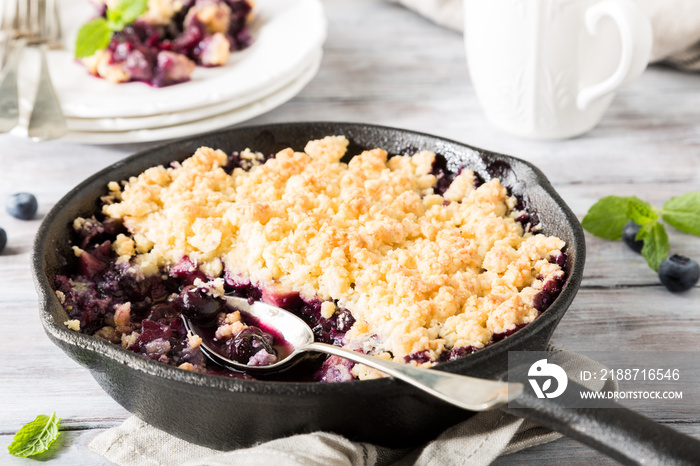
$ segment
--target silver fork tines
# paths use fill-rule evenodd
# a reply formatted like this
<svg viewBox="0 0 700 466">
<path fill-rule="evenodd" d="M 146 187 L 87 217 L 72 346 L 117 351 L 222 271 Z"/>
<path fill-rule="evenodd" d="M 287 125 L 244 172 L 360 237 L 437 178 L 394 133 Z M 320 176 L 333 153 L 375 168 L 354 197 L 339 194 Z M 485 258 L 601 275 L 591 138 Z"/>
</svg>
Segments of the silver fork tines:
<svg viewBox="0 0 700 466">
<path fill-rule="evenodd" d="M 10 48 L 10 43 L 12 39 L 14 14 L 11 8 L 11 4 L 8 2 L 3 2 L 0 6 L 0 72 L 3 69 L 7 61 Z"/>
<path fill-rule="evenodd" d="M 36 35 L 38 45 L 41 55 L 41 68 L 37 92 L 28 127 L 28 134 L 31 139 L 40 141 L 59 138 L 66 134 L 67 130 L 66 123 L 59 101 L 52 84 L 48 68 L 47 57 L 47 48 L 52 39 L 56 39 L 56 31 L 60 31 L 59 21 L 55 0 L 28 0 L 32 5 L 29 10 L 35 12 L 32 24 L 32 30 L 36 27 L 38 31 Z"/>
<path fill-rule="evenodd" d="M 3 1 L 1 29 L 5 43 L 3 47 L 4 51 L 3 56 L 4 65 L 0 77 L 0 133 L 8 132 L 19 123 L 19 104 L 17 84 L 18 69 L 20 60 L 26 41 L 22 34 L 29 28 L 28 1 L 15 0 L 14 5 L 9 1 Z"/>
<path fill-rule="evenodd" d="M 49 0 L 47 7 L 47 11 L 53 15 L 53 20 L 50 25 L 51 26 L 49 36 L 49 47 L 54 48 L 62 48 L 63 44 L 63 32 L 60 19 L 60 15 L 58 7 L 58 0 Z"/>
</svg>

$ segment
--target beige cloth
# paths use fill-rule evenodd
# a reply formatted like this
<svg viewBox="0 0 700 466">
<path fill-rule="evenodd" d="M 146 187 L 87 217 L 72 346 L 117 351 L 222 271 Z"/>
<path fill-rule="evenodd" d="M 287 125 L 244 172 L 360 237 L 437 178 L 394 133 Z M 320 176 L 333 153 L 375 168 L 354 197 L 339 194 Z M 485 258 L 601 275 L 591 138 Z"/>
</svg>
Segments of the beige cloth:
<svg viewBox="0 0 700 466">
<path fill-rule="evenodd" d="M 663 62 L 684 70 L 700 71 L 700 0 L 636 0 L 642 10 L 650 19 L 654 34 L 654 41 L 652 53 L 652 62 Z M 414 10 L 439 24 L 459 31 L 463 30 L 462 9 L 462 0 L 392 0 Z"/>
<path fill-rule="evenodd" d="M 458 464 L 486 466 L 498 457 L 555 440 L 562 435 L 497 410 L 479 413 L 442 433 L 436 440 L 414 449 L 396 450 L 365 443 L 353 442 L 339 435 L 320 432 L 289 437 L 268 442 L 249 448 L 223 452 L 195 445 L 177 438 L 151 426 L 133 415 L 120 426 L 109 430 L 95 437 L 89 445 L 91 450 L 120 465 L 141 466 L 169 465 L 208 466 L 231 464 L 249 465 L 302 466 L 352 466 L 401 465 L 440 466 Z M 559 352 L 565 362 L 560 363 L 569 374 L 578 374 L 581 369 L 593 370 L 604 367 L 582 356 L 571 353 Z M 600 380 L 586 382 L 588 388 L 594 390 L 617 390 L 617 384 L 606 386 Z"/>
<path fill-rule="evenodd" d="M 255 447 L 227 452 L 222 452 L 188 443 L 151 426 L 134 416 L 130 417 L 121 425 L 97 436 L 88 446 L 91 450 L 120 465 L 147 466 L 176 464 L 186 466 L 244 465 L 277 466 L 364 466 L 393 464 L 442 465 L 459 464 L 488 465 L 498 456 L 557 439 L 560 435 L 513 416 L 495 410 L 480 413 L 469 420 L 445 431 L 440 437 L 423 448 L 414 451 L 388 449 L 365 443 L 352 442 L 339 435 L 323 432 L 293 436 L 264 443 Z"/>
</svg>

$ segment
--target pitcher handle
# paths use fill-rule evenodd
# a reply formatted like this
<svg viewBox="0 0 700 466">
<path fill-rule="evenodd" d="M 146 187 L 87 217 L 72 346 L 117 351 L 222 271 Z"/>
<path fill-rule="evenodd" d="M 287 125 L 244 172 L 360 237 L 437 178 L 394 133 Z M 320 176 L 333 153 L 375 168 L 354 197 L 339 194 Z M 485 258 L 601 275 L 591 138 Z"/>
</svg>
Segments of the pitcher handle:
<svg viewBox="0 0 700 466">
<path fill-rule="evenodd" d="M 613 74 L 602 82 L 587 87 L 580 90 L 577 97 L 577 108 L 583 111 L 596 100 L 613 92 L 623 84 L 630 81 L 641 74 L 647 66 L 651 53 L 653 35 L 650 22 L 635 3 L 631 0 L 605 0 L 592 6 L 586 11 L 585 18 L 586 28 L 591 35 L 596 35 L 598 23 L 603 17 L 608 16 L 614 21 L 618 28 L 621 40 L 621 56 L 619 65 Z"/>
</svg>

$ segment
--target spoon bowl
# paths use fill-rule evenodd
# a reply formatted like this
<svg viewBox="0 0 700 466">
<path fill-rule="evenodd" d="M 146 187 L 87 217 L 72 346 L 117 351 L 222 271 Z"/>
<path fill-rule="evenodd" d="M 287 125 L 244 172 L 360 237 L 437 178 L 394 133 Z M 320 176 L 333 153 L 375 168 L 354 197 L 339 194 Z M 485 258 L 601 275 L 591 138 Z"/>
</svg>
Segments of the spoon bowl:
<svg viewBox="0 0 700 466">
<path fill-rule="evenodd" d="M 301 318 L 286 310 L 276 306 L 259 301 L 249 303 L 247 299 L 233 296 L 224 296 L 228 306 L 239 311 L 246 316 L 247 320 L 253 321 L 255 326 L 259 327 L 267 333 L 272 334 L 276 343 L 277 361 L 271 364 L 261 365 L 249 365 L 224 356 L 209 342 L 205 332 L 195 320 L 183 315 L 183 320 L 188 332 L 196 335 L 202 338 L 201 349 L 207 358 L 219 365 L 235 370 L 262 373 L 269 373 L 289 368 L 301 359 L 304 354 L 309 351 L 307 347 L 314 343 L 314 335 L 311 329 Z"/>
<path fill-rule="evenodd" d="M 205 333 L 191 318 L 182 315 L 188 333 L 201 337 L 200 348 L 205 356 L 214 363 L 237 371 L 264 372 L 273 372 L 288 368 L 304 354 L 311 352 L 320 352 L 345 358 L 357 363 L 363 364 L 410 384 L 426 392 L 458 407 L 473 411 L 481 411 L 500 406 L 514 399 L 523 392 L 523 384 L 483 379 L 449 373 L 390 361 L 341 347 L 314 341 L 314 335 L 311 329 L 301 318 L 282 308 L 259 301 L 250 303 L 247 299 L 233 296 L 224 296 L 228 306 L 239 311 L 264 331 L 273 335 L 278 349 L 276 363 L 261 365 L 249 365 L 226 357 L 208 342 Z"/>
</svg>

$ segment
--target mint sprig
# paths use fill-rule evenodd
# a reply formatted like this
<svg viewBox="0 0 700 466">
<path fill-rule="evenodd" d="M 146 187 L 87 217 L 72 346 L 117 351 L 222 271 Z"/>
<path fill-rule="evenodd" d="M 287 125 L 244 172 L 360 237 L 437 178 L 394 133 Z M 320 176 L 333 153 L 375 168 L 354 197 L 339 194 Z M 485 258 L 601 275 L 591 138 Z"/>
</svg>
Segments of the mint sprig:
<svg viewBox="0 0 700 466">
<path fill-rule="evenodd" d="M 114 7 L 107 10 L 106 14 L 108 23 L 109 23 L 112 30 L 121 30 L 128 24 L 133 22 L 148 9 L 148 0 L 119 0 Z"/>
<path fill-rule="evenodd" d="M 644 226 L 656 221 L 659 217 L 659 216 L 650 204 L 635 197 L 631 197 L 628 202 L 626 215 L 629 219 L 641 226 Z"/>
<path fill-rule="evenodd" d="M 148 9 L 148 0 L 119 0 L 113 8 L 108 8 L 106 12 L 106 18 L 102 17 L 97 18 L 83 25 L 77 34 L 75 46 L 75 58 L 79 59 L 91 56 L 99 50 L 105 49 L 109 44 L 114 33 L 120 31 L 127 25 L 133 22 Z"/>
<path fill-rule="evenodd" d="M 626 223 L 630 220 L 627 212 L 631 197 L 608 196 L 601 199 L 591 207 L 588 213 L 584 218 L 582 222 L 584 229 L 597 236 L 610 240 L 618 240 L 622 238 L 622 232 Z"/>
<path fill-rule="evenodd" d="M 9 453 L 15 456 L 22 457 L 32 456 L 48 450 L 52 443 L 58 438 L 59 432 L 60 418 L 58 418 L 54 412 L 50 416 L 40 415 L 34 420 L 24 425 L 15 435 L 13 441 L 8 447 Z"/>
<path fill-rule="evenodd" d="M 108 46 L 112 36 L 112 31 L 104 18 L 100 17 L 93 20 L 82 26 L 77 35 L 75 47 L 75 58 L 81 59 L 91 56 L 99 50 L 104 49 Z"/>
<path fill-rule="evenodd" d="M 636 238 L 644 242 L 641 252 L 647 263 L 654 271 L 658 271 L 660 263 L 667 258 L 670 250 L 669 240 L 665 229 L 662 223 L 655 221 L 642 226 Z"/>
<path fill-rule="evenodd" d="M 624 227 L 630 220 L 642 226 L 635 239 L 644 241 L 641 254 L 653 270 L 658 271 L 659 265 L 668 256 L 670 249 L 669 239 L 661 219 L 681 231 L 695 235 L 700 236 L 700 192 L 692 192 L 681 196 L 672 198 L 664 204 L 663 209 L 656 209 L 648 203 L 636 197 L 609 196 L 602 198 L 591 207 L 582 221 L 583 228 L 596 236 L 610 240 L 621 240 Z"/>
<path fill-rule="evenodd" d="M 700 192 L 692 192 L 681 196 L 672 198 L 664 204 L 662 211 L 663 220 L 681 231 L 695 235 L 700 236 Z"/>
</svg>

